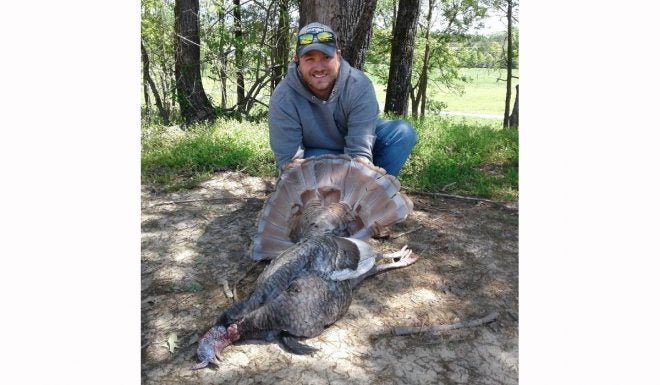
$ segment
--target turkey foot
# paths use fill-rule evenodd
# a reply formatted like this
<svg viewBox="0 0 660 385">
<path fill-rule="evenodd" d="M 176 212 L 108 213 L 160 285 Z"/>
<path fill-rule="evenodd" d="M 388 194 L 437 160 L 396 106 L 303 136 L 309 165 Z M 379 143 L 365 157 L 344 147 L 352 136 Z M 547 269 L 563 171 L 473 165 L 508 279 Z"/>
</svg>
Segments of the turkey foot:
<svg viewBox="0 0 660 385">
<path fill-rule="evenodd" d="M 407 244 L 398 251 L 382 255 L 381 254 L 377 255 L 377 261 L 386 258 L 392 260 L 392 262 L 373 266 L 370 271 L 359 277 L 351 280 L 351 287 L 355 288 L 364 279 L 388 270 L 399 268 L 408 266 L 416 262 L 420 257 L 412 254 L 412 250 L 408 249 Z"/>
<path fill-rule="evenodd" d="M 393 261 L 393 262 L 386 264 L 379 265 L 380 271 L 390 270 L 389 269 L 409 266 L 417 261 L 419 257 L 417 256 L 412 256 L 412 250 L 408 249 L 407 245 L 404 245 L 401 250 L 392 253 L 384 254 L 381 258 L 387 258 Z"/>
</svg>

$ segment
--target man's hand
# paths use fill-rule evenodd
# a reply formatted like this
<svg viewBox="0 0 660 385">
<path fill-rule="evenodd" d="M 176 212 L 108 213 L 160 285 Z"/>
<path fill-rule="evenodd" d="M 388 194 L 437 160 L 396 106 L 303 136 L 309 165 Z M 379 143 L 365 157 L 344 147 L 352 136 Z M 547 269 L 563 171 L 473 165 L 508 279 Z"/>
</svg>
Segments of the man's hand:
<svg viewBox="0 0 660 385">
<path fill-rule="evenodd" d="M 361 156 L 355 156 L 354 158 L 355 160 L 365 164 L 368 165 L 372 166 L 373 164 L 368 158 Z"/>
<path fill-rule="evenodd" d="M 285 165 L 283 171 L 285 171 L 297 166 L 301 164 L 304 160 L 303 158 L 299 158 L 297 159 L 293 159 L 288 163 Z"/>
</svg>

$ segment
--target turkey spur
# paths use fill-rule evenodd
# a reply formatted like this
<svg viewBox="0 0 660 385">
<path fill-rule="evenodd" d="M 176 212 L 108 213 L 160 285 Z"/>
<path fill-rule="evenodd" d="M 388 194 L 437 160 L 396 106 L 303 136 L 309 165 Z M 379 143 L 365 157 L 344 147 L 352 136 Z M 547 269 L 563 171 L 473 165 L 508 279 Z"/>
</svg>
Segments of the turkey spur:
<svg viewBox="0 0 660 385">
<path fill-rule="evenodd" d="M 204 368 L 211 362 L 218 364 L 217 357 L 224 348 L 239 339 L 272 339 L 279 336 L 281 341 L 293 354 L 310 354 L 317 350 L 298 341 L 299 338 L 308 338 L 320 335 L 325 327 L 339 320 L 346 312 L 351 302 L 353 289 L 365 278 L 390 269 L 408 266 L 418 259 L 406 246 L 396 252 L 384 255 L 377 253 L 365 242 L 348 238 L 321 235 L 308 238 L 292 246 L 271 262 L 258 278 L 255 289 L 249 297 L 227 308 L 212 328 L 201 339 L 197 350 L 198 362 L 192 369 Z M 380 259 L 392 259 L 390 263 L 376 264 Z"/>
</svg>

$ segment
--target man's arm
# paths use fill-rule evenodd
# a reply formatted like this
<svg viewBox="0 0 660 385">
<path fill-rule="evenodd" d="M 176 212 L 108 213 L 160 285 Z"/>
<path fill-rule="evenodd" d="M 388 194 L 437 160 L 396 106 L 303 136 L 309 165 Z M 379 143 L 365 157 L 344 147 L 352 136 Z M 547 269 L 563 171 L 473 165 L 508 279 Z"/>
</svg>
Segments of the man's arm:
<svg viewBox="0 0 660 385">
<path fill-rule="evenodd" d="M 378 117 L 378 103 L 373 85 L 366 77 L 362 80 L 351 85 L 355 89 L 351 93 L 352 97 L 351 106 L 347 121 L 347 130 L 345 153 L 353 157 L 364 158 L 373 164 L 373 159 L 372 152 L 376 137 L 375 132 L 375 128 Z"/>
<path fill-rule="evenodd" d="M 302 127 L 300 122 L 292 111 L 287 111 L 284 107 L 282 98 L 273 95 L 268 113 L 268 120 L 270 145 L 276 159 L 277 167 L 281 172 L 290 160 L 303 158 L 304 150 L 302 142 Z"/>
</svg>

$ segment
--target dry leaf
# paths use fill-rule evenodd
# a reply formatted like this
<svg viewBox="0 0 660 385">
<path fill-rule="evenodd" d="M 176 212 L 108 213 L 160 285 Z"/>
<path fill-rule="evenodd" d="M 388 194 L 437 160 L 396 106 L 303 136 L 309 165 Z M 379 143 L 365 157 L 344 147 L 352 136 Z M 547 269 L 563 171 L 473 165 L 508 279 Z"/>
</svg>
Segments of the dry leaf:
<svg viewBox="0 0 660 385">
<path fill-rule="evenodd" d="M 170 333 L 166 342 L 168 348 L 170 352 L 170 353 L 174 353 L 174 349 L 178 347 L 179 347 L 177 343 L 177 337 L 176 333 L 172 332 L 173 333 Z"/>
</svg>

